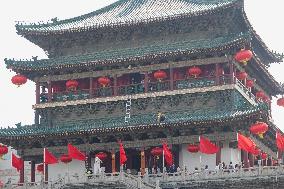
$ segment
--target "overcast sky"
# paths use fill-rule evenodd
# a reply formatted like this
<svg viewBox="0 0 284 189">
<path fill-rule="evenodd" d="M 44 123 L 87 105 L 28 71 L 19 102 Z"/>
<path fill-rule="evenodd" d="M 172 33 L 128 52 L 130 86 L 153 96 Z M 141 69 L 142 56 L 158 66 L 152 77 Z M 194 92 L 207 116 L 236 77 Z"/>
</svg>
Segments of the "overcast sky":
<svg viewBox="0 0 284 189">
<path fill-rule="evenodd" d="M 14 126 L 15 123 L 30 124 L 34 123 L 34 114 L 31 105 L 35 103 L 35 84 L 29 80 L 26 85 L 18 88 L 11 83 L 11 77 L 16 74 L 5 69 L 4 58 L 30 59 L 33 56 L 39 56 L 39 58 L 47 58 L 41 49 L 25 39 L 16 34 L 15 25 L 15 21 L 23 21 L 34 22 L 51 20 L 51 18 L 58 17 L 60 20 L 77 16 L 88 13 L 112 3 L 117 0 L 55 0 L 10 0 L 0 2 L 0 21 L 1 26 L 0 45 L 0 74 L 1 78 L 0 83 L 0 127 Z M 254 28 L 269 48 L 280 52 L 284 52 L 284 28 L 282 19 L 284 18 L 284 0 L 271 0 L 267 1 L 255 0 L 245 0 L 245 9 L 250 21 Z M 273 118 L 278 127 L 284 130 L 284 108 L 278 107 L 274 98 L 273 105 Z M 273 64 L 269 70 L 272 75 L 280 82 L 284 82 L 284 63 L 280 64 Z"/>
</svg>

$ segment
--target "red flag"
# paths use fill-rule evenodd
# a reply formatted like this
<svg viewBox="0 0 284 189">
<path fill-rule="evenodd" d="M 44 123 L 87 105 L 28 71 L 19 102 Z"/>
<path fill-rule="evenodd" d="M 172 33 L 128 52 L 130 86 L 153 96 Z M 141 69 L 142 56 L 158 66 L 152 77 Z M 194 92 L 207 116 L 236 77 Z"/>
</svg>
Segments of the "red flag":
<svg viewBox="0 0 284 189">
<path fill-rule="evenodd" d="M 44 149 L 44 163 L 47 164 L 53 164 L 58 163 L 58 161 L 56 157 L 45 148 Z"/>
<path fill-rule="evenodd" d="M 199 139 L 200 143 L 199 148 L 200 148 L 200 152 L 206 154 L 213 154 L 217 153 L 220 149 L 220 148 L 211 142 L 211 141 L 204 137 L 200 136 Z"/>
<path fill-rule="evenodd" d="M 163 142 L 163 149 L 165 161 L 168 166 L 172 166 L 173 164 L 173 157 L 171 152 L 169 148 L 168 147 L 167 143 L 165 142 Z"/>
<path fill-rule="evenodd" d="M 119 142 L 120 148 L 120 165 L 122 165 L 126 163 L 127 159 L 125 151 L 123 147 L 123 146 L 122 142 Z"/>
<path fill-rule="evenodd" d="M 276 135 L 276 143 L 279 151 L 284 151 L 284 136 L 282 135 L 280 134 L 282 133 L 277 132 Z"/>
<path fill-rule="evenodd" d="M 85 161 L 86 159 L 86 158 L 85 154 L 80 151 L 74 146 L 70 144 L 68 144 L 68 155 L 74 159 L 80 160 L 81 161 Z"/>
<path fill-rule="evenodd" d="M 239 133 L 237 133 L 238 147 L 238 148 L 250 153 L 255 154 L 253 155 L 258 155 L 260 154 L 260 150 L 259 150 L 254 142 L 248 137 L 246 137 L 242 135 Z"/>
<path fill-rule="evenodd" d="M 17 169 L 17 171 L 19 171 L 23 168 L 24 164 L 24 162 L 20 157 L 19 159 L 16 155 L 15 156 L 13 152 L 12 154 L 12 159 L 11 157 L 12 165 L 13 167 Z"/>
</svg>

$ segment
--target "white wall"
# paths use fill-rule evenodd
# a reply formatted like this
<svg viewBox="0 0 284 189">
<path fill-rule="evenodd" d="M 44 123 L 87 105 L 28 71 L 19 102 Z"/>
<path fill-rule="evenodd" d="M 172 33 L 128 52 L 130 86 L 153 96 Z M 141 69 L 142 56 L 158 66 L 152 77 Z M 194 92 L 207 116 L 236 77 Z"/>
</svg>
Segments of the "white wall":
<svg viewBox="0 0 284 189">
<path fill-rule="evenodd" d="M 214 170 L 216 166 L 216 154 L 209 155 L 200 153 L 201 152 L 195 153 L 191 153 L 187 151 L 188 144 L 184 144 L 180 146 L 179 159 L 179 166 L 181 167 L 186 166 L 188 171 L 193 171 L 196 166 L 200 171 L 200 167 L 204 168 L 206 164 L 207 166 L 208 164 L 209 170 Z M 235 164 L 239 164 L 241 160 L 241 151 L 238 149 L 229 148 L 229 142 L 223 144 L 223 148 L 221 150 L 221 162 L 224 162 L 227 166 L 231 162 L 232 162 L 234 166 Z"/>
</svg>

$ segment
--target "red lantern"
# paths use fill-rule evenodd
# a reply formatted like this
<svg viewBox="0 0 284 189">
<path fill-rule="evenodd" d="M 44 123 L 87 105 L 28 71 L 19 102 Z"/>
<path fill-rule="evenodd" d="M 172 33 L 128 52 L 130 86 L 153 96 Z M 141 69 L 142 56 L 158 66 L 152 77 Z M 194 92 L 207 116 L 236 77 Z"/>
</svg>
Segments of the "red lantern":
<svg viewBox="0 0 284 189">
<path fill-rule="evenodd" d="M 66 86 L 67 90 L 76 90 L 79 84 L 78 81 L 74 80 L 69 80 L 66 82 Z"/>
<path fill-rule="evenodd" d="M 267 157 L 267 153 L 263 152 L 261 154 L 261 159 L 263 160 L 267 159 L 268 155 Z"/>
<path fill-rule="evenodd" d="M 248 64 L 247 63 L 252 57 L 253 56 L 252 51 L 243 49 L 241 49 L 237 54 L 236 52 L 235 59 L 235 60 L 244 65 Z"/>
<path fill-rule="evenodd" d="M 61 162 L 62 162 L 66 164 L 71 162 L 72 160 L 72 159 L 69 155 L 63 154 L 60 158 Z"/>
<path fill-rule="evenodd" d="M 270 103 L 270 98 L 268 96 L 264 95 L 262 99 L 264 102 L 269 103 Z"/>
<path fill-rule="evenodd" d="M 8 153 L 8 147 L 3 145 L 0 145 L 0 158 L 4 155 Z"/>
<path fill-rule="evenodd" d="M 194 76 L 196 79 L 202 72 L 202 71 L 199 67 L 195 66 L 194 66 L 188 69 L 188 71 L 189 75 Z"/>
<path fill-rule="evenodd" d="M 159 147 L 156 147 L 151 150 L 151 154 L 154 156 L 161 156 L 163 153 L 163 149 Z"/>
<path fill-rule="evenodd" d="M 110 80 L 108 77 L 102 77 L 98 78 L 98 80 L 99 84 L 103 86 L 104 87 L 106 87 L 108 84 L 109 86 Z"/>
<path fill-rule="evenodd" d="M 263 99 L 265 95 L 264 92 L 260 91 L 259 91 L 257 92 L 256 93 L 256 99 Z"/>
<path fill-rule="evenodd" d="M 190 144 L 189 143 L 187 150 L 191 153 L 197 153 L 199 150 L 199 146 L 198 145 Z"/>
<path fill-rule="evenodd" d="M 239 72 L 237 76 L 238 79 L 241 80 L 245 80 L 247 77 L 248 76 L 246 72 L 244 71 L 240 72 Z"/>
<path fill-rule="evenodd" d="M 266 123 L 262 122 L 256 122 L 255 124 L 251 125 L 250 130 L 251 133 L 256 134 L 261 138 L 263 138 L 263 134 L 267 132 L 268 130 L 268 125 Z"/>
<path fill-rule="evenodd" d="M 104 152 L 100 152 L 96 154 L 95 157 L 97 157 L 102 161 L 103 161 L 107 158 L 107 154 Z"/>
<path fill-rule="evenodd" d="M 44 164 L 42 163 L 40 164 L 38 164 L 37 167 L 37 171 L 39 172 L 43 172 L 44 170 Z"/>
<path fill-rule="evenodd" d="M 163 79 L 167 78 L 167 75 L 165 71 L 159 70 L 160 71 L 156 71 L 154 74 L 154 78 L 158 80 L 158 81 L 162 81 Z"/>
<path fill-rule="evenodd" d="M 13 76 L 11 80 L 13 84 L 17 85 L 18 87 L 26 83 L 27 81 L 27 77 L 26 77 L 22 75 L 18 74 L 14 76 Z"/>
<path fill-rule="evenodd" d="M 284 97 L 281 98 L 277 100 L 277 105 L 280 106 L 284 107 Z"/>
<path fill-rule="evenodd" d="M 246 80 L 246 87 L 250 88 L 254 86 L 254 80 Z"/>
</svg>

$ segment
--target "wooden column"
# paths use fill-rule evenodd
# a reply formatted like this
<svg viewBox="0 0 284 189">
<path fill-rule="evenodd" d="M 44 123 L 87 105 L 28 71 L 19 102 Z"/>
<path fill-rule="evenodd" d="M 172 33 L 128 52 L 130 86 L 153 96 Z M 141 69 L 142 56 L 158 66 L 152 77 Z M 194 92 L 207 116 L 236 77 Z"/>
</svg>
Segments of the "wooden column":
<svg viewBox="0 0 284 189">
<path fill-rule="evenodd" d="M 116 171 L 115 157 L 115 152 L 113 149 L 111 154 L 112 162 L 112 173 L 115 173 Z"/>
<path fill-rule="evenodd" d="M 31 161 L 30 163 L 31 167 L 31 182 L 34 183 L 35 181 L 35 161 Z"/>
<path fill-rule="evenodd" d="M 52 88 L 51 81 L 49 81 L 48 84 L 48 102 L 51 102 L 52 100 Z"/>
<path fill-rule="evenodd" d="M 144 89 L 145 93 L 148 92 L 149 76 L 147 71 L 145 74 L 144 83 Z"/>
<path fill-rule="evenodd" d="M 220 164 L 221 162 L 221 152 L 222 148 L 221 147 L 221 143 L 219 142 L 215 143 L 218 144 L 216 145 L 220 147 L 220 149 L 216 154 L 216 166 Z"/>
<path fill-rule="evenodd" d="M 25 182 L 24 177 L 24 164 L 20 170 L 20 178 L 19 182 L 22 186 L 22 182 L 23 184 Z"/>
<path fill-rule="evenodd" d="M 242 153 L 243 157 L 242 157 L 244 164 L 244 168 L 249 168 L 249 163 L 248 156 L 248 152 L 244 151 L 242 151 Z"/>
<path fill-rule="evenodd" d="M 230 67 L 230 74 L 231 80 L 231 84 L 235 83 L 235 78 L 234 67 L 233 62 L 231 62 L 229 63 Z"/>
<path fill-rule="evenodd" d="M 48 183 L 48 164 L 45 164 L 44 162 L 44 182 L 47 183 Z"/>
<path fill-rule="evenodd" d="M 90 98 L 93 98 L 94 91 L 93 90 L 93 79 L 91 76 L 89 79 L 89 92 Z"/>
<path fill-rule="evenodd" d="M 219 69 L 219 65 L 217 62 L 215 65 L 215 85 L 219 85 L 220 83 Z"/>
<path fill-rule="evenodd" d="M 169 68 L 170 74 L 170 90 L 174 90 L 174 84 L 173 71 L 173 69 L 171 63 Z"/>
<path fill-rule="evenodd" d="M 141 150 L 141 174 L 144 175 L 145 173 L 145 163 L 146 165 L 145 160 L 145 151 L 143 147 Z"/>
<path fill-rule="evenodd" d="M 118 91 L 117 80 L 117 75 L 115 75 L 113 79 L 114 79 L 113 82 L 114 80 L 113 91 L 114 96 L 117 96 L 118 95 Z"/>
<path fill-rule="evenodd" d="M 254 167 L 254 155 L 250 153 L 248 154 L 249 158 L 249 165 L 250 167 Z"/>
<path fill-rule="evenodd" d="M 40 87 L 39 82 L 36 82 L 36 91 L 35 89 L 36 95 L 36 104 L 39 104 L 40 102 Z"/>
</svg>

